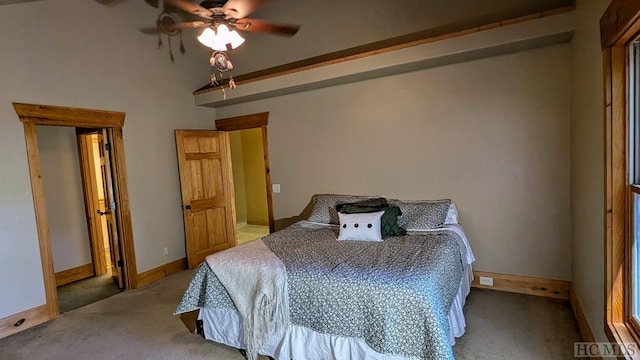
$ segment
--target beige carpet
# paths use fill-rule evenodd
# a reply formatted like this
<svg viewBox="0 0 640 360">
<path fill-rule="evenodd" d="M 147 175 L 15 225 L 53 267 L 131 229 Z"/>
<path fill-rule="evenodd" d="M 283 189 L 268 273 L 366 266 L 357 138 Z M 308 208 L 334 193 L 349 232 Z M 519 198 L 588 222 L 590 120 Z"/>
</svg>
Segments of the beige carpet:
<svg viewBox="0 0 640 360">
<path fill-rule="evenodd" d="M 60 313 L 64 313 L 112 296 L 122 291 L 113 281 L 111 273 L 110 272 L 104 275 L 96 276 L 61 286 L 57 288 L 57 295 Z"/>
<path fill-rule="evenodd" d="M 185 271 L 138 290 L 124 292 L 76 310 L 65 313 L 57 319 L 0 340 L 0 359 L 9 360 L 126 359 L 225 360 L 244 359 L 237 350 L 205 340 L 188 332 L 178 317 L 171 315 L 193 273 L 192 271 Z M 492 360 L 507 359 L 511 360 L 572 359 L 573 342 L 580 339 L 576 324 L 567 301 L 493 291 L 474 289 L 469 297 L 465 312 L 467 319 L 467 332 L 455 345 L 454 349 L 457 360 Z"/>
</svg>

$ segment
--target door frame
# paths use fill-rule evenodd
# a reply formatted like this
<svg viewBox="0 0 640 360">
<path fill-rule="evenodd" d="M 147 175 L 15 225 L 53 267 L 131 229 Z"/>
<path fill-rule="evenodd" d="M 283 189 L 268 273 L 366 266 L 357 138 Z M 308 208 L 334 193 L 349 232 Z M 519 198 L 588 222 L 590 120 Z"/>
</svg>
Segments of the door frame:
<svg viewBox="0 0 640 360">
<path fill-rule="evenodd" d="M 51 243 L 41 169 L 36 126 L 40 125 L 88 128 L 106 128 L 113 140 L 111 147 L 113 162 L 113 174 L 115 198 L 118 205 L 116 210 L 119 226 L 120 243 L 122 248 L 123 272 L 125 289 L 135 289 L 137 285 L 137 271 L 135 257 L 132 224 L 129 202 L 122 128 L 124 124 L 125 113 L 108 111 L 19 103 L 13 103 L 13 107 L 24 127 L 26 149 L 34 206 L 37 231 L 44 282 L 46 301 L 46 309 L 50 320 L 60 315 L 57 297 L 57 293 L 51 248 Z"/>
<path fill-rule="evenodd" d="M 215 124 L 216 130 L 230 132 L 228 131 L 244 130 L 256 128 L 261 128 L 262 132 L 262 137 L 264 157 L 266 188 L 268 215 L 269 229 L 270 233 L 275 232 L 275 225 L 273 211 L 273 204 L 272 185 L 270 175 L 269 155 L 268 150 L 267 129 L 269 113 L 267 112 L 253 114 L 219 119 L 215 120 Z"/>
</svg>

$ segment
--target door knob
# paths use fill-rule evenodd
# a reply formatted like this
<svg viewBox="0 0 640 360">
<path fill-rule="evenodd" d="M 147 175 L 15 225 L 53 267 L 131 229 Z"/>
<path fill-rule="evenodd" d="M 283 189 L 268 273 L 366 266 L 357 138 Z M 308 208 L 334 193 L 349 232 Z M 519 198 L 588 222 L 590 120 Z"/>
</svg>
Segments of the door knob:
<svg viewBox="0 0 640 360">
<path fill-rule="evenodd" d="M 111 210 L 107 210 L 109 209 L 106 210 L 103 212 L 99 210 L 97 210 L 97 213 L 101 216 L 103 216 L 111 213 Z"/>
</svg>

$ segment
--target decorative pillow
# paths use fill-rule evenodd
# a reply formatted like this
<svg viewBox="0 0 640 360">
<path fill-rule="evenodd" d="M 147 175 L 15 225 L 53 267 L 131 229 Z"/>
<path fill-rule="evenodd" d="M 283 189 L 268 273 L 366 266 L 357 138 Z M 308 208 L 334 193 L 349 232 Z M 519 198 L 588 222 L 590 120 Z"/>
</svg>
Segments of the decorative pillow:
<svg viewBox="0 0 640 360">
<path fill-rule="evenodd" d="M 385 211 L 381 219 L 381 233 L 383 237 L 392 236 L 397 236 L 406 235 L 406 231 L 399 226 L 397 221 L 402 212 L 398 206 L 389 206 L 387 200 L 384 198 L 379 198 L 375 199 L 369 199 L 354 203 L 340 204 L 335 207 L 338 213 L 352 214 L 357 213 L 371 213 L 381 211 Z"/>
<path fill-rule="evenodd" d="M 336 209 L 336 205 L 346 203 L 351 203 L 366 199 L 376 198 L 371 196 L 348 195 L 330 194 L 318 194 L 313 196 L 313 209 L 307 221 L 326 224 L 339 224 L 339 221 Z"/>
<path fill-rule="evenodd" d="M 448 210 L 446 219 L 445 220 L 444 225 L 458 224 L 458 215 L 456 206 L 453 201 L 452 201 Z"/>
<path fill-rule="evenodd" d="M 381 228 L 381 219 L 385 211 L 379 211 L 372 213 L 366 213 L 348 214 L 338 213 L 340 225 L 340 232 L 337 240 L 382 241 Z"/>
<path fill-rule="evenodd" d="M 376 198 L 370 198 L 362 200 L 355 202 L 343 204 L 338 204 L 336 207 L 339 213 L 341 207 L 347 205 L 355 205 L 359 206 L 379 208 L 388 207 L 389 205 L 387 199 L 383 197 L 380 197 Z"/>
<path fill-rule="evenodd" d="M 409 202 L 397 200 L 390 200 L 390 203 L 399 207 L 402 213 L 398 220 L 399 225 L 409 231 L 418 230 L 422 230 L 438 228 L 442 227 L 447 217 L 451 203 L 449 198 L 444 200 L 423 201 L 413 202 Z"/>
</svg>

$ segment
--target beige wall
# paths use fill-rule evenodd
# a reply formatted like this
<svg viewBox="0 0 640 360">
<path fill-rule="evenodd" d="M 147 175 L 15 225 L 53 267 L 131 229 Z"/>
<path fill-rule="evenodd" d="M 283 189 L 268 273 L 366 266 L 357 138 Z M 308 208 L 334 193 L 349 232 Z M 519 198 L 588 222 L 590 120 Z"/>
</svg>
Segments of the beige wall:
<svg viewBox="0 0 640 360">
<path fill-rule="evenodd" d="M 240 131 L 242 137 L 243 153 L 243 163 L 245 178 L 246 204 L 247 212 L 247 223 L 257 225 L 269 225 L 268 218 L 268 211 L 265 173 L 264 154 L 261 128 L 254 128 Z"/>
<path fill-rule="evenodd" d="M 87 264 L 92 262 L 90 243 L 83 193 L 82 182 L 75 131 L 73 128 L 44 126 L 38 126 L 37 130 L 42 172 L 42 176 L 47 208 L 52 254 L 55 272 L 61 271 Z"/>
<path fill-rule="evenodd" d="M 452 197 L 460 207 L 460 215 L 478 259 L 475 269 L 572 280 L 595 333 L 602 341 L 602 199 L 592 195 L 602 193 L 601 69 L 597 41 L 597 20 L 608 1 L 577 0 L 577 29 L 572 46 L 560 45 L 302 93 L 213 110 L 194 107 L 191 92 L 205 83 L 209 76 L 208 55 L 191 36 L 183 36 L 187 52 L 183 58 L 174 39 L 175 65 L 169 62 L 167 49 L 156 50 L 154 37 L 142 35 L 135 29 L 154 23 L 158 11 L 139 1 L 123 2 L 108 8 L 92 1 L 50 0 L 0 7 L 0 41 L 3 90 L 0 94 L 0 166 L 0 287 L 15 290 L 0 296 L 0 318 L 44 304 L 44 291 L 22 127 L 10 104 L 14 101 L 91 108 L 127 112 L 124 134 L 137 265 L 141 272 L 185 256 L 173 128 L 211 128 L 211 118 L 270 111 L 269 139 L 272 182 L 282 184 L 282 194 L 274 194 L 275 218 L 295 217 L 307 204 L 312 194 L 322 192 L 368 193 L 408 199 Z M 248 33 L 247 44 L 231 54 L 235 75 L 430 27 L 555 3 L 555 0 L 473 1 L 410 0 L 399 6 L 392 2 L 351 2 L 299 0 L 294 4 L 272 1 L 255 16 L 304 25 L 293 39 Z M 171 251 L 167 257 L 161 254 L 165 245 Z"/>
<path fill-rule="evenodd" d="M 0 288 L 5 289 L 0 297 L 0 319 L 45 303 L 43 280 L 25 146 L 23 127 L 10 103 L 21 102 L 120 111 L 127 113 L 123 131 L 136 256 L 138 271 L 142 272 L 184 257 L 184 236 L 174 133 L 175 128 L 212 128 L 213 109 L 194 107 L 191 92 L 207 82 L 210 75 L 207 52 L 202 49 L 193 36 L 183 36 L 186 55 L 180 56 L 178 38 L 173 39 L 175 65 L 169 59 L 167 38 L 163 50 L 156 49 L 157 37 L 141 34 L 137 28 L 154 24 L 158 11 L 142 1 L 119 2 L 116 6 L 106 7 L 95 1 L 49 0 L 0 6 L 0 76 L 2 83 L 0 94 L 0 201 Z M 169 255 L 163 255 L 163 247 L 169 247 Z"/>
<path fill-rule="evenodd" d="M 572 233 L 572 277 L 573 285 L 594 335 L 598 341 L 605 341 L 604 326 L 604 201 L 604 149 L 602 59 L 600 44 L 599 21 L 610 1 L 606 0 L 577 0 L 576 28 L 571 47 L 572 60 L 571 103 L 571 185 L 572 207 L 571 211 Z"/>
<path fill-rule="evenodd" d="M 271 176 L 272 182 L 281 184 L 283 192 L 274 195 L 275 219 L 297 216 L 315 193 L 379 194 L 404 199 L 430 199 L 450 197 L 459 205 L 460 217 L 469 237 L 477 259 L 475 269 L 505 273 L 571 280 L 570 246 L 569 67 L 570 47 L 564 44 L 403 74 L 224 107 L 216 109 L 218 118 L 268 111 Z"/>
<path fill-rule="evenodd" d="M 244 33 L 246 44 L 230 53 L 234 66 L 234 74 L 241 74 L 316 56 L 410 33 L 452 24 L 465 24 L 478 19 L 490 22 L 501 16 L 516 17 L 523 14 L 573 3 L 573 0 L 458 0 L 454 1 L 432 0 L 407 0 L 397 1 L 375 0 L 326 0 L 322 1 L 310 0 L 298 0 L 294 1 L 268 1 L 251 17 L 301 25 L 300 31 L 293 37 L 270 36 L 258 33 Z"/>
<path fill-rule="evenodd" d="M 268 207 L 266 199 L 266 186 L 262 132 L 261 128 L 256 128 L 230 132 L 230 136 L 233 170 L 236 210 L 236 222 L 239 224 L 245 223 L 261 225 L 268 225 Z"/>
<path fill-rule="evenodd" d="M 247 206 L 245 184 L 245 179 L 243 161 L 243 154 L 242 137 L 240 131 L 229 131 L 231 152 L 234 187 L 236 210 L 236 223 L 241 224 L 247 222 Z"/>
</svg>

